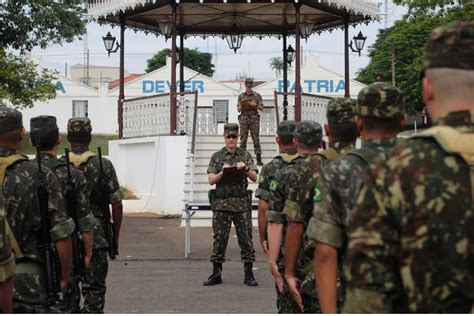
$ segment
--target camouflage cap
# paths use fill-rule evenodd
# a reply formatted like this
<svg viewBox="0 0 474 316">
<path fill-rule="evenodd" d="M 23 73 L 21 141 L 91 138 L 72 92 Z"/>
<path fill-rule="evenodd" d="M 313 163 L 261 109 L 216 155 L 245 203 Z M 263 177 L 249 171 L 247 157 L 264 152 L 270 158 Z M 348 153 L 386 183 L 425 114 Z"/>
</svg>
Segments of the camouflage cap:
<svg viewBox="0 0 474 316">
<path fill-rule="evenodd" d="M 308 146 L 312 146 L 319 145 L 321 141 L 322 137 L 322 128 L 320 124 L 316 122 L 312 121 L 300 121 L 296 126 L 296 128 L 293 134 L 294 138 L 295 138 L 301 143 Z"/>
<path fill-rule="evenodd" d="M 424 63 L 424 69 L 431 68 L 454 68 L 470 70 L 474 70 L 474 22 L 456 21 L 437 28 L 433 31 L 428 41 L 426 48 L 426 55 Z"/>
<path fill-rule="evenodd" d="M 287 121 L 283 121 L 278 124 L 277 130 L 277 134 L 280 138 L 281 137 L 293 136 L 293 134 L 296 128 L 297 123 L 295 122 L 297 121 L 288 120 Z"/>
<path fill-rule="evenodd" d="M 254 80 L 253 78 L 245 78 L 245 84 L 253 84 Z"/>
<path fill-rule="evenodd" d="M 226 123 L 224 126 L 224 135 L 238 135 L 239 133 L 239 125 L 235 123 Z"/>
<path fill-rule="evenodd" d="M 343 124 L 350 123 L 354 122 L 356 101 L 346 98 L 334 98 L 329 101 L 326 114 L 328 122 L 333 123 L 338 123 Z"/>
<path fill-rule="evenodd" d="M 397 88 L 388 83 L 380 82 L 376 82 L 364 88 L 359 92 L 356 110 L 357 114 L 363 117 L 370 117 L 384 119 L 389 119 L 394 117 L 399 114 L 403 114 L 405 104 L 402 92 Z"/>
<path fill-rule="evenodd" d="M 15 109 L 9 108 L 1 105 L 0 110 L 0 134 L 1 134 L 13 131 L 19 129 L 23 127 L 22 120 L 22 116 L 21 112 Z"/>
<path fill-rule="evenodd" d="M 49 130 L 58 129 L 56 117 L 52 116 L 45 115 L 41 115 L 41 116 L 34 117 L 30 119 L 30 129 L 31 131 L 38 130 L 42 130 L 44 131 Z"/>
<path fill-rule="evenodd" d="M 68 129 L 67 127 L 68 134 L 74 134 L 72 133 L 81 134 L 90 134 L 92 130 L 91 122 L 89 118 L 83 117 L 77 117 L 69 119 L 68 124 Z"/>
</svg>

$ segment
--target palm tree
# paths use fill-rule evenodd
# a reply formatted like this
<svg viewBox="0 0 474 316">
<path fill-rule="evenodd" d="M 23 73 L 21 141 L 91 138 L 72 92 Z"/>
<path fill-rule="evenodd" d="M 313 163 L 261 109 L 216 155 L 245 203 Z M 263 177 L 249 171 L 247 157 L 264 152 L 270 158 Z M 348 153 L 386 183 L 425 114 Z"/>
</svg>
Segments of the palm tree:
<svg viewBox="0 0 474 316">
<path fill-rule="evenodd" d="M 281 73 L 283 69 L 283 58 L 281 57 L 273 57 L 269 59 L 270 64 L 270 68 L 275 71 L 276 76 L 279 76 Z"/>
</svg>

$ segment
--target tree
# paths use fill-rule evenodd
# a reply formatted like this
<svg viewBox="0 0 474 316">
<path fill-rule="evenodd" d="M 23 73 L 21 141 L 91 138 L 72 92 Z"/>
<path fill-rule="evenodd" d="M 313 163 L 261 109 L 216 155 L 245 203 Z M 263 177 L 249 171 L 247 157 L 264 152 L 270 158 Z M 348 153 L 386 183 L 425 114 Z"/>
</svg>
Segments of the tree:
<svg viewBox="0 0 474 316">
<path fill-rule="evenodd" d="M 212 77 L 214 72 L 214 64 L 211 63 L 212 59 L 212 54 L 200 52 L 197 48 L 194 49 L 184 48 L 184 66 L 194 70 L 207 76 Z M 155 70 L 160 68 L 166 65 L 166 59 L 171 53 L 170 49 L 167 48 L 162 50 L 157 53 L 151 58 L 147 60 L 147 67 L 146 72 L 148 73 Z"/>
<path fill-rule="evenodd" d="M 269 59 L 270 64 L 270 68 L 275 71 L 275 75 L 278 76 L 280 75 L 283 69 L 283 58 L 281 57 L 273 57 Z"/>
<path fill-rule="evenodd" d="M 406 98 L 407 110 L 411 112 L 419 112 L 424 106 L 422 99 L 421 86 L 419 75 L 423 67 L 425 46 L 431 32 L 438 26 L 460 19 L 467 19 L 472 20 L 474 16 L 474 5 L 470 4 L 451 5 L 446 6 L 443 1 L 411 1 L 399 0 L 400 5 L 410 1 L 409 12 L 391 27 L 380 31 L 375 42 L 369 49 L 370 62 L 368 66 L 358 72 L 357 80 L 367 84 L 374 82 L 377 75 L 381 75 L 383 81 L 392 82 L 392 54 L 395 54 L 395 72 L 396 86 L 401 89 Z M 428 2 L 427 6 L 421 6 Z M 437 2 L 438 6 L 433 6 Z"/>
<path fill-rule="evenodd" d="M 38 71 L 37 65 L 30 60 L 27 55 L 36 45 L 44 49 L 51 44 L 61 44 L 65 42 L 71 42 L 78 36 L 85 32 L 84 5 L 79 1 L 28 0 L 18 1 L 5 0 L 0 2 L 0 8 L 2 15 L 0 22 L 0 103 L 7 101 L 18 108 L 32 107 L 35 100 L 47 100 L 55 97 L 55 87 L 52 82 L 55 73 L 49 70 Z"/>
<path fill-rule="evenodd" d="M 239 81 L 243 81 L 250 76 L 245 72 L 239 72 L 234 75 L 234 80 Z"/>
</svg>

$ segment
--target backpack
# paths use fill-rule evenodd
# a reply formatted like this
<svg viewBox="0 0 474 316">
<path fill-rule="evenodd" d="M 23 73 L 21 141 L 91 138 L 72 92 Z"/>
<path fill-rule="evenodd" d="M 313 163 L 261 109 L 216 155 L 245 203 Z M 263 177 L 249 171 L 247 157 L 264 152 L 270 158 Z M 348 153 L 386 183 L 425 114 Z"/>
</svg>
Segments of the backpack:
<svg viewBox="0 0 474 316">
<path fill-rule="evenodd" d="M 16 154 L 6 157 L 0 157 L 0 207 L 4 210 L 4 204 L 3 183 L 4 179 L 8 168 L 18 162 L 28 160 L 26 156 L 18 154 Z M 24 257 L 22 252 L 10 226 L 7 219 L 5 219 L 7 235 L 10 241 L 16 259 L 20 259 Z"/>
</svg>

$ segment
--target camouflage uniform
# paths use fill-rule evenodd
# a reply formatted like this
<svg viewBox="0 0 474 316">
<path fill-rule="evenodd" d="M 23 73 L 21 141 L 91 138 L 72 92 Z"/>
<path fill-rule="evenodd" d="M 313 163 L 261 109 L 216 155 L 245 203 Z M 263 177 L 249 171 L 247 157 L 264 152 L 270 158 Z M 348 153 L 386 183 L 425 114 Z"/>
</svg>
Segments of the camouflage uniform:
<svg viewBox="0 0 474 316">
<path fill-rule="evenodd" d="M 212 207 L 213 211 L 213 222 L 212 222 L 214 237 L 213 253 L 210 260 L 214 262 L 222 263 L 225 262 L 225 254 L 232 221 L 234 224 L 238 239 L 239 246 L 241 249 L 241 260 L 245 263 L 250 263 L 255 261 L 255 252 L 252 240 L 252 223 L 249 196 L 251 192 L 247 191 L 248 181 L 246 177 L 240 181 L 228 183 L 222 183 L 220 182 L 216 184 L 216 200 Z M 244 162 L 250 170 L 258 171 L 250 154 L 239 147 L 233 154 L 224 147 L 219 151 L 214 153 L 211 158 L 207 171 L 207 173 L 218 174 L 225 163 L 234 166 L 240 161 Z M 238 134 L 238 124 L 225 124 L 224 130 L 226 134 L 231 133 Z"/>
<path fill-rule="evenodd" d="M 260 116 L 258 113 L 257 106 L 263 104 L 262 98 L 260 94 L 254 91 L 250 93 L 244 92 L 239 95 L 238 100 L 239 104 L 249 103 L 256 104 L 256 106 L 244 109 L 239 116 L 240 134 L 240 147 L 246 151 L 247 145 L 248 134 L 250 130 L 250 132 L 254 145 L 254 151 L 256 155 L 261 155 L 261 148 L 259 136 L 260 128 Z M 245 79 L 245 84 L 253 84 L 253 80 L 249 78 Z"/>
<path fill-rule="evenodd" d="M 75 221 L 76 228 L 80 233 L 93 231 L 92 230 L 95 225 L 95 221 L 89 206 L 89 200 L 90 194 L 85 177 L 82 172 L 73 166 L 70 166 L 71 179 L 75 186 L 76 204 L 76 214 L 71 214 L 72 210 L 67 209 L 67 203 L 66 208 L 68 216 Z M 68 288 L 64 292 L 64 297 L 59 306 L 54 307 L 64 313 L 80 313 L 80 303 L 81 295 L 78 280 L 71 278 Z M 56 176 L 62 189 L 63 198 L 65 197 L 68 179 L 68 172 L 66 163 L 56 158 L 56 156 L 46 153 L 41 153 L 42 164 L 50 169 Z M 31 124 L 30 129 L 32 135 L 37 134 L 40 136 L 51 129 L 58 129 L 56 122 L 56 118 L 52 116 L 39 116 L 31 119 Z M 71 273 L 73 276 L 75 267 L 72 265 Z"/>
<path fill-rule="evenodd" d="M 347 245 L 347 233 L 351 218 L 350 214 L 372 158 L 378 155 L 384 155 L 385 160 L 396 143 L 396 139 L 384 138 L 371 138 L 363 141 L 362 149 L 351 152 L 327 165 L 321 170 L 320 177 L 315 190 L 317 194 L 314 198 L 313 216 L 308 225 L 306 232 L 307 237 L 312 240 L 329 245 L 339 250 L 339 263 L 341 268 Z M 404 103 L 402 92 L 387 83 L 375 83 L 363 89 L 359 94 L 356 112 L 362 117 L 372 117 L 382 119 L 389 119 L 403 114 Z M 344 288 L 340 287 L 339 303 L 343 301 L 344 295 Z"/>
<path fill-rule="evenodd" d="M 4 193 L 0 192 L 0 284 L 6 281 L 12 277 L 14 272 L 14 257 L 11 249 L 12 249 L 9 238 L 7 236 L 7 224 L 5 214 L 4 204 L 3 199 L 3 194 Z"/>
<path fill-rule="evenodd" d="M 291 184 L 294 179 L 292 175 L 299 164 L 306 159 L 308 155 L 300 155 L 284 168 L 278 172 L 276 178 L 270 185 L 271 195 L 269 209 L 267 213 L 267 221 L 284 225 L 282 242 L 278 264 L 281 275 L 284 279 L 284 272 L 285 268 L 284 263 L 285 249 L 283 243 L 285 239 L 287 224 L 286 218 L 282 213 L 286 202 L 290 195 Z M 298 124 L 293 136 L 298 139 L 301 143 L 311 146 L 317 145 L 321 142 L 322 132 L 321 126 L 317 123 L 309 121 L 303 121 Z M 283 294 L 281 294 L 282 299 L 279 308 L 279 312 L 284 313 L 301 313 L 301 312 L 285 281 Z M 302 267 L 302 256 L 300 256 L 295 273 L 298 278 L 302 278 L 304 274 Z M 305 312 L 311 312 L 308 308 Z"/>
<path fill-rule="evenodd" d="M 347 299 L 344 308 L 345 312 L 369 312 L 384 313 L 403 312 L 426 313 L 470 313 L 474 300 L 474 213 L 473 173 L 474 113 L 471 100 L 471 110 L 452 112 L 439 119 L 433 128 L 397 147 L 385 163 L 373 165 L 370 169 L 370 177 L 361 190 L 354 212 L 348 248 L 345 270 L 347 281 Z M 425 68 L 453 68 L 474 71 L 474 23 L 455 22 L 436 29 L 428 42 Z M 457 136 L 445 142 L 440 142 L 446 130 Z M 440 135 L 432 134 L 441 131 Z"/>
<path fill-rule="evenodd" d="M 104 216 L 103 211 L 98 204 L 97 187 L 101 174 L 99 157 L 89 151 L 88 147 L 71 147 L 70 159 L 83 173 L 87 181 L 88 190 L 90 193 L 90 207 L 95 219 L 95 225 L 93 231 L 93 254 L 89 269 L 87 269 L 85 277 L 82 284 L 82 292 L 84 299 L 83 313 L 103 313 L 105 302 L 106 284 L 106 280 L 108 269 L 107 251 L 109 246 L 105 237 L 104 224 Z M 109 197 L 108 203 L 111 204 L 121 202 L 122 198 L 120 187 L 115 170 L 111 162 L 107 158 L 102 158 L 103 169 L 106 180 L 105 181 Z M 92 130 L 90 120 L 86 118 L 71 118 L 68 123 L 68 135 L 80 134 L 81 133 L 90 134 Z"/>
<path fill-rule="evenodd" d="M 38 248 L 41 220 L 37 194 L 36 177 L 38 169 L 36 161 L 28 161 L 26 157 L 7 166 L 3 165 L 5 176 L 3 180 L 3 189 L 6 215 L 23 256 L 21 260 L 16 263 L 14 283 L 13 313 L 50 313 L 48 302 L 45 271 L 43 254 Z M 65 207 L 57 178 L 44 166 L 46 188 L 49 196 L 48 203 L 51 227 L 51 240 L 55 242 L 68 237 L 75 229 L 73 221 L 67 217 Z M 3 107 L 0 111 L 0 134 L 21 128 L 21 112 Z M 0 151 L 0 159 L 6 159 L 17 154 L 14 150 L 2 147 Z M 7 129 L 8 125 L 12 128 Z"/>
<path fill-rule="evenodd" d="M 289 190 L 288 197 L 282 211 L 287 221 L 303 224 L 305 229 L 312 214 L 312 209 L 314 190 L 317 181 L 319 177 L 319 170 L 332 160 L 344 154 L 349 151 L 353 150 L 353 145 L 339 142 L 337 142 L 330 148 L 320 153 L 311 154 L 304 160 L 298 163 L 288 176 L 291 184 Z M 302 273 L 296 276 L 300 281 L 300 289 L 303 302 L 307 311 L 311 313 L 316 313 L 320 312 L 317 296 L 315 289 L 314 282 L 313 261 L 315 244 L 303 235 L 303 244 L 297 269 L 301 269 Z M 354 123 L 354 116 L 353 101 L 344 99 L 333 99 L 328 103 L 327 116 L 329 122 L 344 123 Z"/>
</svg>

